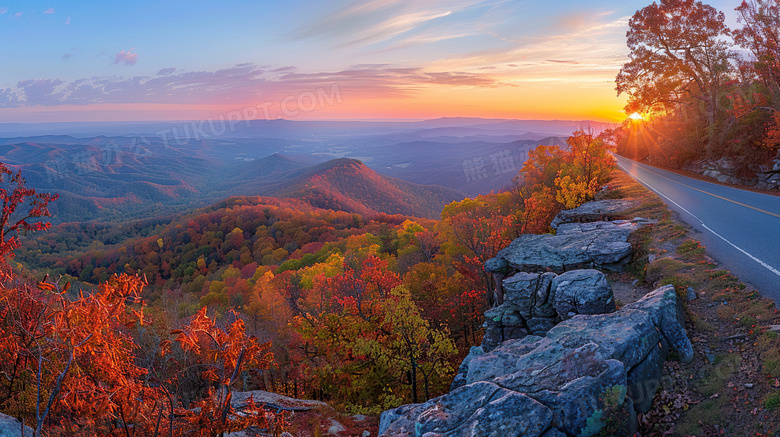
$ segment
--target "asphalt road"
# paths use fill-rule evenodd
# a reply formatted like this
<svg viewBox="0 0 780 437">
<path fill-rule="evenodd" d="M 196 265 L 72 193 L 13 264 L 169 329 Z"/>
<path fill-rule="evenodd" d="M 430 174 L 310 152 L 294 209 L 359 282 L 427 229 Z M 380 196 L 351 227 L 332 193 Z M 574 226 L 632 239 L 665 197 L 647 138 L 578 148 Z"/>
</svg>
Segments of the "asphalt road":
<svg viewBox="0 0 780 437">
<path fill-rule="evenodd" d="M 752 192 L 693 179 L 643 164 L 615 155 L 620 168 L 660 196 L 669 207 L 678 213 L 679 217 L 699 233 L 695 236 L 705 247 L 708 254 L 743 281 L 757 289 L 764 296 L 772 298 L 775 302 L 780 303 L 780 197 Z"/>
</svg>

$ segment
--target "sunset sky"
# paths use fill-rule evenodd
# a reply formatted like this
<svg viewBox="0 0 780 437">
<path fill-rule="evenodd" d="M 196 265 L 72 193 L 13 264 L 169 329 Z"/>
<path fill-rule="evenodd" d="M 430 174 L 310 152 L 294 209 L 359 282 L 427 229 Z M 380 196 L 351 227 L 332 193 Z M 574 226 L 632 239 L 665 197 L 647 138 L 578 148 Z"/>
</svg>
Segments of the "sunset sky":
<svg viewBox="0 0 780 437">
<path fill-rule="evenodd" d="M 599 1 L 516 1 L 430 0 L 412 1 L 233 0 L 228 3 L 172 0 L 98 1 L 34 1 L 0 2 L 0 122 L 12 122 L 197 119 L 249 107 L 262 107 L 272 117 L 307 119 L 420 119 L 450 116 L 532 119 L 591 119 L 615 122 L 623 118 L 624 95 L 616 98 L 613 79 L 629 53 L 624 42 L 629 17 L 649 0 Z M 729 26 L 736 26 L 734 9 L 740 0 L 724 0 L 708 2 L 726 13 Z"/>
</svg>

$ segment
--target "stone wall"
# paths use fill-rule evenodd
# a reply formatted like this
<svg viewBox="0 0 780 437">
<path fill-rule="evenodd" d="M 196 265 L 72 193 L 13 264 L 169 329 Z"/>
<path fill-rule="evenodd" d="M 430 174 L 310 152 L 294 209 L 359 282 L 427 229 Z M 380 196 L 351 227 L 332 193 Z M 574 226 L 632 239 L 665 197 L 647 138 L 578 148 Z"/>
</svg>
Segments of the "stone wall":
<svg viewBox="0 0 780 437">
<path fill-rule="evenodd" d="M 770 163 L 755 170 L 750 177 L 741 177 L 736 174 L 736 166 L 731 159 L 725 157 L 716 160 L 708 159 L 695 162 L 685 167 L 686 170 L 692 171 L 714 179 L 722 183 L 739 184 L 753 187 L 762 190 L 780 190 L 780 158 L 776 158 Z"/>
</svg>

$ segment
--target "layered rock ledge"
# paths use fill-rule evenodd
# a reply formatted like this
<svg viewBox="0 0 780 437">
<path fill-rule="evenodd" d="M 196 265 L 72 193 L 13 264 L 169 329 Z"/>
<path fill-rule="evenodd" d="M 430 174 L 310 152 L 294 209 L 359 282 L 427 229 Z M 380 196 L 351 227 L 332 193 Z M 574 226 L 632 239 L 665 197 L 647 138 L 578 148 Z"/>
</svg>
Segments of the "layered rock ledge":
<svg viewBox="0 0 780 437">
<path fill-rule="evenodd" d="M 501 304 L 488 310 L 485 314 L 486 331 L 481 345 L 485 351 L 490 351 L 504 341 L 521 338 L 527 335 L 544 335 L 557 324 L 578 314 L 600 314 L 615 311 L 615 304 L 612 290 L 602 272 L 592 269 L 574 270 L 558 275 L 551 273 L 529 273 L 521 272 L 503 280 L 502 288 Z"/>
<path fill-rule="evenodd" d="M 611 200 L 587 203 L 576 209 L 562 212 L 553 220 L 557 235 L 523 235 L 485 264 L 485 268 L 495 279 L 494 307 L 486 312 L 486 332 L 481 346 L 473 347 L 460 366 L 450 393 L 422 404 L 405 405 L 382 413 L 379 432 L 380 436 L 541 436 L 545 437 L 606 435 L 631 435 L 635 429 L 636 412 L 648 412 L 660 381 L 663 363 L 671 349 L 684 363 L 693 360 L 693 349 L 684 329 L 684 322 L 673 285 L 659 288 L 643 298 L 616 311 L 612 290 L 603 273 L 592 268 L 618 269 L 631 260 L 632 248 L 628 240 L 629 234 L 650 221 L 643 219 L 602 221 L 617 216 L 636 205 L 632 200 Z"/>
<path fill-rule="evenodd" d="M 545 436 L 590 436 L 604 430 L 614 435 L 629 435 L 633 432 L 635 413 L 648 411 L 655 391 L 659 385 L 663 361 L 671 349 L 686 363 L 693 358 L 693 350 L 682 326 L 676 292 L 672 286 L 665 286 L 647 294 L 643 299 L 610 314 L 592 315 L 578 315 L 555 326 L 544 337 L 531 335 L 515 340 L 506 341 L 494 350 L 486 353 L 476 346 L 461 366 L 466 368 L 465 383 L 445 395 L 422 404 L 405 405 L 382 413 L 379 432 L 380 436 Z"/>
<path fill-rule="evenodd" d="M 517 271 L 528 272 L 539 272 L 550 271 L 561 273 L 570 270 L 585 268 L 600 268 L 612 270 L 618 270 L 631 260 L 632 248 L 627 239 L 629 235 L 640 227 L 651 222 L 641 218 L 630 220 L 602 221 L 586 223 L 567 223 L 558 225 L 557 234 L 525 234 L 516 239 L 506 248 L 498 252 L 497 256 L 486 263 L 485 268 L 489 273 L 497 273 Z"/>
<path fill-rule="evenodd" d="M 562 211 L 555 217 L 551 223 L 552 229 L 558 229 L 558 226 L 565 223 L 577 223 L 616 220 L 630 209 L 638 206 L 638 202 L 630 199 L 609 199 L 607 200 L 593 201 L 585 203 L 576 208 Z"/>
</svg>

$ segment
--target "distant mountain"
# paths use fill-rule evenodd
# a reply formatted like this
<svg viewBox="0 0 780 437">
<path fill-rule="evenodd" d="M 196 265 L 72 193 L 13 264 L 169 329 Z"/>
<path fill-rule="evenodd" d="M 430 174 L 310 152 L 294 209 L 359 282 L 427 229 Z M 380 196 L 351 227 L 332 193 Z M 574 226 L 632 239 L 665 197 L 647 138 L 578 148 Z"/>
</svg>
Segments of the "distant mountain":
<svg viewBox="0 0 780 437">
<path fill-rule="evenodd" d="M 189 144 L 184 147 L 151 146 L 133 150 L 110 138 L 77 140 L 82 144 L 42 143 L 25 142 L 0 145 L 0 159 L 15 169 L 22 169 L 28 185 L 40 191 L 58 193 L 61 199 L 51 205 L 54 222 L 97 220 L 125 220 L 175 213 L 203 206 L 231 196 L 264 196 L 301 198 L 315 207 L 353 212 L 369 216 L 382 212 L 436 218 L 447 203 L 466 197 L 465 193 L 439 186 L 427 187 L 380 175 L 359 162 L 348 159 L 339 159 L 312 166 L 310 159 L 289 157 L 277 153 L 259 159 L 247 158 L 240 159 L 216 158 L 218 144 Z"/>
<path fill-rule="evenodd" d="M 397 214 L 439 219 L 442 208 L 453 201 L 460 200 L 466 197 L 465 193 L 439 186 L 417 184 L 378 174 L 357 160 L 343 158 L 334 160 L 309 168 L 294 179 L 266 187 L 261 195 L 270 195 L 276 197 L 301 199 L 318 208 L 353 212 L 370 217 L 378 213 Z"/>
<path fill-rule="evenodd" d="M 257 120 L 240 124 L 217 135 L 208 129 L 195 137 L 181 136 L 193 130 L 192 122 L 51 124 L 28 125 L 0 123 L 0 131 L 36 130 L 36 136 L 0 138 L 0 161 L 23 171 L 30 187 L 61 195 L 61 200 L 51 207 L 56 221 L 111 220 L 136 219 L 153 215 L 175 213 L 203 206 L 231 196 L 301 196 L 318 205 L 368 213 L 381 212 L 437 217 L 442 205 L 458 196 L 473 196 L 505 188 L 521 168 L 530 150 L 541 144 L 565 146 L 565 135 L 583 125 L 597 130 L 607 126 L 591 122 L 465 118 L 444 118 L 435 120 L 390 122 Z M 79 130 L 95 129 L 106 126 L 108 135 L 82 136 Z M 362 168 L 342 161 L 311 167 L 340 157 L 362 161 Z M 138 132 L 155 129 L 151 134 L 120 134 L 122 129 Z M 423 189 L 419 185 L 439 186 Z"/>
</svg>

